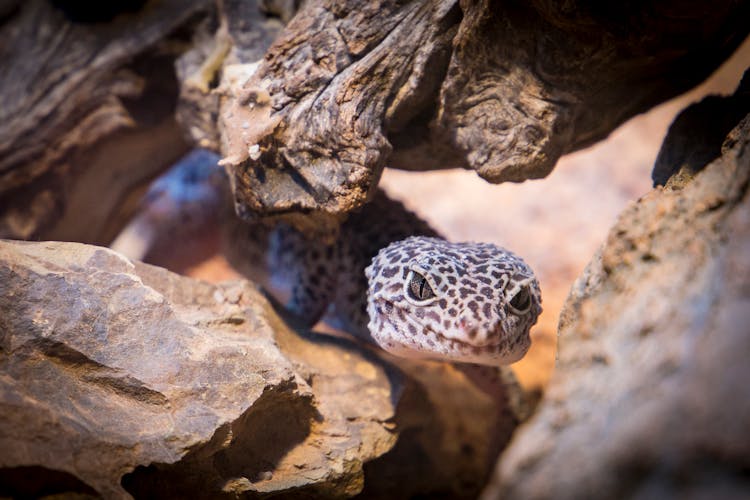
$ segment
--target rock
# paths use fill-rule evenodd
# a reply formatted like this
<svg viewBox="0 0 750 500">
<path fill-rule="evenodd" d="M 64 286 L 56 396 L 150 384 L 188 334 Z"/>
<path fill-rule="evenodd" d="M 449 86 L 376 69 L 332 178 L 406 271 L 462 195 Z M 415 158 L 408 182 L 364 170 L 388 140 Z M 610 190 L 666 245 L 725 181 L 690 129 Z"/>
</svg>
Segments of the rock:
<svg viewBox="0 0 750 500">
<path fill-rule="evenodd" d="M 750 400 L 746 385 L 750 375 L 750 332 L 750 202 L 747 197 L 750 174 L 750 110 L 746 106 L 744 119 L 718 144 L 703 144 L 717 139 L 714 134 L 678 139 L 685 149 L 665 171 L 678 172 L 683 158 L 694 157 L 690 144 L 699 152 L 718 150 L 721 156 L 679 183 L 654 189 L 624 212 L 602 248 L 573 287 L 561 316 L 559 331 L 559 362 L 548 391 L 533 419 L 519 431 L 499 463 L 493 482 L 485 491 L 482 498 L 710 498 L 746 498 L 748 489 L 747 471 L 750 466 Z M 702 119 L 723 123 L 726 116 L 718 105 Z"/>
<path fill-rule="evenodd" d="M 498 409 L 448 365 L 424 362 L 397 367 L 394 360 L 347 340 L 290 330 L 259 291 L 249 282 L 230 282 L 216 286 L 126 259 L 111 250 L 76 243 L 0 241 L 0 470 L 0 495 L 25 496 L 74 492 L 111 498 L 140 497 L 235 497 L 285 493 L 288 498 L 343 498 L 369 490 L 400 497 L 427 494 L 476 496 L 494 457 L 486 439 L 497 427 L 505 443 L 517 422 L 510 405 Z M 404 485 L 412 472 L 420 473 L 419 479 Z"/>
<path fill-rule="evenodd" d="M 587 146 L 605 137 L 628 118 L 696 85 L 732 53 L 749 32 L 742 20 L 750 14 L 747 4 L 723 4 L 707 10 L 701 5 L 676 2 L 601 7 L 538 1 L 520 5 L 495 2 L 460 3 L 453 0 L 421 0 L 404 3 L 312 0 L 305 3 L 274 42 L 252 76 L 227 90 L 218 119 L 224 160 L 234 178 L 235 194 L 250 213 L 282 216 L 303 211 L 316 220 L 313 224 L 294 223 L 307 232 L 333 226 L 344 214 L 365 204 L 386 165 L 415 170 L 458 167 L 470 168 L 490 182 L 519 181 L 547 176 L 561 155 Z"/>
</svg>

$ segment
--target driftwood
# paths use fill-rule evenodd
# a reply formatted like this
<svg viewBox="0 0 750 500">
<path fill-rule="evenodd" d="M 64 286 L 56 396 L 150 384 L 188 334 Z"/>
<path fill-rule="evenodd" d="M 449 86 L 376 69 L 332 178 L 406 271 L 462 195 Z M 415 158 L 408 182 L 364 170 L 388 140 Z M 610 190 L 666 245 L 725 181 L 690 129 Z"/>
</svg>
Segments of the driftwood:
<svg viewBox="0 0 750 500">
<path fill-rule="evenodd" d="M 421 170 L 459 166 L 473 169 L 490 182 L 516 181 L 548 175 L 560 156 L 602 139 L 626 119 L 699 83 L 732 52 L 748 33 L 749 4 L 738 2 L 715 4 L 673 2 L 632 6 L 604 6 L 536 1 L 529 4 L 505 2 L 460 3 L 448 0 L 424 0 L 405 3 L 348 1 L 344 4 L 313 0 L 305 5 L 269 50 L 255 73 L 244 84 L 230 88 L 220 116 L 225 162 L 234 174 L 237 198 L 253 212 L 283 214 L 300 211 L 317 213 L 317 223 L 336 217 L 364 203 L 385 165 Z"/>
<path fill-rule="evenodd" d="M 420 170 L 451 167 L 470 168 L 492 183 L 546 176 L 561 155 L 600 140 L 627 118 L 695 85 L 730 54 L 747 33 L 750 7 L 745 1 L 715 4 L 675 2 L 603 7 L 536 1 L 528 4 L 423 0 L 401 3 L 351 1 L 333 4 L 320 0 L 307 1 L 295 17 L 296 1 L 241 2 L 237 0 L 190 2 L 184 0 L 124 2 L 124 13 L 109 7 L 76 10 L 66 2 L 29 1 L 3 3 L 0 20 L 0 55 L 5 70 L 0 75 L 0 237 L 51 238 L 107 244 L 129 216 L 142 186 L 195 144 L 222 152 L 233 179 L 238 210 L 245 215 L 282 215 L 311 230 L 333 231 L 341 217 L 367 200 L 385 165 Z"/>
<path fill-rule="evenodd" d="M 0 146 L 0 237 L 62 239 L 106 243 L 114 237 L 135 204 L 134 191 L 176 160 L 189 148 L 173 115 L 178 87 L 172 66 L 184 43 L 176 30 L 211 4 L 182 0 L 165 0 L 132 12 L 117 13 L 104 7 L 92 10 L 54 7 L 53 2 L 35 0 L 14 3 L 0 19 Z"/>
</svg>

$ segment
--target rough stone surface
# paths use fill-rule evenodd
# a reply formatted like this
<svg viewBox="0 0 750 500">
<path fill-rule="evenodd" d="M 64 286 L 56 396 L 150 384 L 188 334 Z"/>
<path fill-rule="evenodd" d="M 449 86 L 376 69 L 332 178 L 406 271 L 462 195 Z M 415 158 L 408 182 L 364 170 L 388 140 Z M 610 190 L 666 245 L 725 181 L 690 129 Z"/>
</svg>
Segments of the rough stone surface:
<svg viewBox="0 0 750 500">
<path fill-rule="evenodd" d="M 699 83 L 735 49 L 748 33 L 747 25 L 739 20 L 750 14 L 747 3 L 713 5 L 679 2 L 600 7 L 581 3 L 532 2 L 527 3 L 420 0 L 407 3 L 315 0 L 305 3 L 271 47 L 252 77 L 227 90 L 219 118 L 224 159 L 234 177 L 236 197 L 252 212 L 279 216 L 295 211 L 311 212 L 319 226 L 365 203 L 386 165 L 419 170 L 460 166 L 470 168 L 491 182 L 515 181 L 546 176 L 561 155 L 599 141 L 628 118 Z"/>
<path fill-rule="evenodd" d="M 74 243 L 34 243 L 1 241 L 0 250 L 0 424 L 0 495 L 22 496 L 71 492 L 117 497 L 233 497 L 283 493 L 290 498 L 349 497 L 366 488 L 398 498 L 427 493 L 472 497 L 478 493 L 498 449 L 490 450 L 486 437 L 499 430 L 504 444 L 518 421 L 509 406 L 499 408 L 447 365 L 437 363 L 407 364 L 403 367 L 347 340 L 291 331 L 254 286 L 242 281 L 216 286 L 176 275 L 157 267 L 131 262 L 111 250 Z M 404 486 L 410 472 L 419 472 L 421 479 Z M 401 460 L 415 462 L 405 469 Z"/>
<path fill-rule="evenodd" d="M 594 498 L 598 497 L 673 498 L 746 498 L 750 482 L 746 473 L 750 464 L 750 398 L 746 387 L 750 374 L 750 333 L 750 201 L 748 191 L 750 176 L 750 114 L 726 136 L 720 149 L 722 154 L 692 178 L 670 187 L 654 189 L 623 213 L 603 247 L 574 285 L 560 319 L 559 362 L 551 384 L 537 414 L 518 434 L 500 461 L 493 483 L 484 493 L 484 498 Z M 687 149 L 679 158 L 691 158 L 688 141 L 668 136 L 664 146 L 676 140 Z M 690 137 L 697 152 L 708 150 L 698 134 Z M 724 114 L 702 116 L 723 122 Z"/>
</svg>

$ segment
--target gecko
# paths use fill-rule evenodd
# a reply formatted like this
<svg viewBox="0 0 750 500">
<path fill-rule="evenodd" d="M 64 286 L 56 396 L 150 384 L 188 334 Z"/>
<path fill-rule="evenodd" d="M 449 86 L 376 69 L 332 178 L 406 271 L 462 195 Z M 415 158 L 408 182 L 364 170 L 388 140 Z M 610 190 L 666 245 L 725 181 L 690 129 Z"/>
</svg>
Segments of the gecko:
<svg viewBox="0 0 750 500">
<path fill-rule="evenodd" d="M 230 202 L 218 203 L 231 198 L 224 172 L 215 165 L 218 157 L 204 152 L 179 163 L 165 180 L 155 184 L 146 197 L 145 214 L 149 206 L 158 208 L 158 213 L 148 218 L 149 224 L 156 224 L 155 219 L 173 219 L 172 225 L 188 220 L 201 220 L 193 211 L 220 213 L 226 259 L 235 269 L 272 292 L 289 313 L 309 328 L 324 317 L 329 324 L 400 357 L 433 359 L 490 366 L 506 365 L 521 359 L 530 347 L 530 331 L 542 310 L 540 286 L 532 270 L 516 253 L 491 243 L 447 241 L 425 221 L 377 188 L 368 204 L 348 215 L 333 243 L 307 236 L 284 223 L 249 223 L 236 216 Z"/>
</svg>

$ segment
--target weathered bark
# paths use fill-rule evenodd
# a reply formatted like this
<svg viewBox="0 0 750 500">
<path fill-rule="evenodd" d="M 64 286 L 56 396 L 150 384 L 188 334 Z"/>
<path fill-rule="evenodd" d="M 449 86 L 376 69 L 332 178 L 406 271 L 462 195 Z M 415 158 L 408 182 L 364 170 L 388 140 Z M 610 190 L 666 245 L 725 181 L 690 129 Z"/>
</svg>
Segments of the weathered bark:
<svg viewBox="0 0 750 500">
<path fill-rule="evenodd" d="M 547 176 L 560 156 L 601 139 L 628 118 L 697 84 L 725 59 L 747 35 L 750 5 L 740 2 L 715 4 L 675 2 L 619 6 L 546 2 L 459 2 L 448 0 L 420 0 L 406 3 L 349 1 L 345 4 L 316 0 L 307 2 L 270 49 L 255 73 L 245 82 L 229 87 L 219 120 L 225 161 L 235 177 L 236 195 L 251 213 L 287 214 L 293 211 L 312 212 L 320 225 L 364 203 L 385 165 L 421 169 L 461 166 L 474 169 L 491 183 Z"/>
<path fill-rule="evenodd" d="M 243 85 L 231 89 L 220 118 L 225 162 L 233 167 L 237 195 L 252 211 L 269 214 L 316 210 L 335 218 L 362 204 L 374 187 L 391 148 L 385 136 L 383 120 L 404 123 L 425 104 L 424 97 L 436 93 L 460 16 L 457 3 L 436 1 L 401 4 L 386 2 L 329 5 L 316 1 L 306 3 L 281 36 L 272 46 L 255 74 Z M 253 148 L 258 152 L 259 162 L 249 159 Z M 259 114 L 258 107 L 266 107 L 268 111 Z"/>
<path fill-rule="evenodd" d="M 119 13 L 106 7 L 79 10 L 69 4 L 65 11 L 44 0 L 17 3 L 0 20 L 0 58 L 3 62 L 0 87 L 0 236 L 19 238 L 52 238 L 107 243 L 124 223 L 134 204 L 133 191 L 177 159 L 188 147 L 173 116 L 178 86 L 172 66 L 178 52 L 173 48 L 179 38 L 161 43 L 209 3 L 180 0 L 150 2 L 132 12 Z"/>
<path fill-rule="evenodd" d="M 268 17 L 261 12 L 259 4 L 253 0 L 226 0 L 217 3 L 218 9 L 197 26 L 193 33 L 192 48 L 177 60 L 177 74 L 181 83 L 178 110 L 178 120 L 195 145 L 219 152 L 220 142 L 218 124 L 220 90 L 216 88 L 223 78 L 225 82 L 244 76 L 244 66 L 261 60 L 267 49 L 283 28 L 282 22 L 278 18 Z M 266 9 L 285 17 L 292 15 L 293 5 L 271 5 Z"/>
<path fill-rule="evenodd" d="M 494 2 L 460 3 L 453 0 L 417 0 L 409 3 L 308 1 L 266 54 L 266 49 L 281 29 L 281 20 L 262 15 L 256 2 L 129 1 L 130 10 L 119 15 L 111 9 L 63 11 L 42 0 L 4 3 L 0 31 L 5 70 L 0 77 L 0 235 L 24 238 L 51 238 L 108 243 L 131 211 L 137 188 L 187 150 L 173 115 L 193 143 L 217 150 L 222 147 L 232 171 L 241 213 L 264 215 L 302 213 L 297 225 L 331 232 L 344 214 L 365 202 L 384 165 L 420 169 L 464 166 L 495 182 L 545 176 L 560 155 L 599 140 L 627 118 L 697 83 L 737 45 L 747 32 L 748 3 L 734 2 L 712 5 L 679 2 L 602 7 L 575 4 Z M 288 20 L 298 2 L 263 2 L 261 7 Z M 177 60 L 178 89 L 171 66 L 184 48 L 189 50 Z M 180 35 L 172 35 L 179 26 L 188 26 Z"/>
<path fill-rule="evenodd" d="M 499 463 L 496 477 L 483 498 L 591 498 L 595 497 L 672 498 L 746 498 L 750 463 L 750 403 L 746 383 L 750 376 L 750 330 L 750 253 L 750 104 L 744 99 L 744 118 L 725 138 L 694 133 L 705 128 L 673 127 L 664 148 L 681 145 L 682 151 L 669 171 L 679 171 L 679 179 L 653 191 L 623 213 L 603 247 L 573 287 L 560 319 L 559 361 L 550 387 L 533 420 L 520 432 Z M 683 118 L 698 116 L 718 128 L 726 124 L 722 106 L 713 101 L 683 113 Z M 695 158 L 717 149 L 722 154 L 698 172 L 681 170 L 683 158 Z M 673 135 L 689 129 L 689 138 Z M 737 105 L 743 99 L 731 98 L 726 101 Z"/>
</svg>

